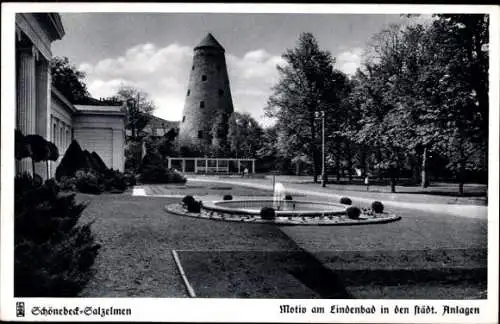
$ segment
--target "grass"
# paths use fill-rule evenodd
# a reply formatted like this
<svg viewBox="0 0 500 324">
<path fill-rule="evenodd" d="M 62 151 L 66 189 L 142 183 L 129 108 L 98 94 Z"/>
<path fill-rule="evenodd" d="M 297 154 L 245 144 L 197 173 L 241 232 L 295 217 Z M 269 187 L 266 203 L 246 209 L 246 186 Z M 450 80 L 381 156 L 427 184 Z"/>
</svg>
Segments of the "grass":
<svg viewBox="0 0 500 324">
<path fill-rule="evenodd" d="M 171 254 L 171 249 L 176 249 L 188 277 L 200 297 L 277 298 L 422 298 L 476 298 L 485 288 L 487 221 L 402 210 L 393 210 L 404 219 L 390 224 L 346 227 L 323 227 L 308 226 L 280 227 L 271 225 L 222 222 L 171 215 L 162 210 L 165 204 L 176 203 L 179 199 L 147 197 L 134 197 L 127 194 L 98 196 L 77 194 L 78 200 L 87 200 L 91 202 L 83 214 L 84 220 L 95 219 L 93 229 L 102 248 L 95 264 L 97 274 L 82 294 L 83 297 L 187 297 L 186 291 Z M 224 192 L 241 188 L 219 184 L 199 185 L 192 183 L 191 190 L 210 190 Z M 261 190 L 245 188 L 256 194 L 264 194 Z"/>
</svg>

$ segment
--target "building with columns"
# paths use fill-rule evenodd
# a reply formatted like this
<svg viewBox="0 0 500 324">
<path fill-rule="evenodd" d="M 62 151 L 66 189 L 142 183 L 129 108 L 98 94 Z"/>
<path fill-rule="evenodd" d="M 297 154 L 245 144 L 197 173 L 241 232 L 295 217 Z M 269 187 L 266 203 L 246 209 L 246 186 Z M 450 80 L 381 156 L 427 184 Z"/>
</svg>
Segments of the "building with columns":
<svg viewBox="0 0 500 324">
<path fill-rule="evenodd" d="M 56 89 L 51 86 L 50 73 L 50 61 L 52 57 L 51 45 L 54 41 L 62 39 L 65 33 L 59 14 L 55 13 L 17 13 L 15 19 L 16 29 L 16 126 L 24 135 L 37 134 L 54 143 L 58 148 L 60 155 L 59 160 L 50 164 L 48 176 L 45 162 L 35 164 L 35 172 L 45 179 L 54 175 L 57 166 L 72 140 L 76 139 L 82 148 L 98 153 L 108 166 L 123 171 L 124 163 L 125 114 L 122 107 L 112 106 L 84 106 L 74 105 L 70 102 Z M 26 172 L 31 173 L 32 169 L 31 159 L 27 158 L 16 163 L 16 172 Z"/>
</svg>

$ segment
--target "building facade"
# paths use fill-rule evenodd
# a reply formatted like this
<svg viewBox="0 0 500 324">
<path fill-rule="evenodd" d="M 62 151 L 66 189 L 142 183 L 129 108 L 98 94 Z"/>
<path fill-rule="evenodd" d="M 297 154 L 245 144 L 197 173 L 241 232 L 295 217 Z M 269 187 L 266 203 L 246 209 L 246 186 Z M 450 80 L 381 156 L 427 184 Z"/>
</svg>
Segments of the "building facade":
<svg viewBox="0 0 500 324">
<path fill-rule="evenodd" d="M 210 32 L 194 49 L 193 63 L 191 70 L 182 118 L 179 125 L 179 146 L 202 145 L 210 145 L 210 137 L 214 122 L 217 120 L 219 114 L 226 114 L 226 121 L 234 110 L 231 94 L 230 87 L 225 58 L 225 50 Z"/>
<path fill-rule="evenodd" d="M 122 107 L 110 106 L 84 106 L 74 105 L 65 98 L 59 91 L 51 86 L 50 73 L 50 61 L 52 57 L 51 43 L 64 37 L 65 32 L 59 15 L 55 13 L 18 13 L 15 18 L 16 30 L 16 103 L 15 118 L 16 126 L 24 135 L 37 134 L 54 143 L 58 148 L 60 157 L 57 161 L 50 163 L 48 174 L 45 162 L 35 163 L 35 172 L 45 179 L 54 176 L 56 168 L 73 139 L 77 140 L 82 148 L 98 153 L 108 166 L 120 170 L 124 169 L 125 114 Z M 32 173 L 32 163 L 30 157 L 16 162 L 16 172 L 25 172 Z"/>
</svg>

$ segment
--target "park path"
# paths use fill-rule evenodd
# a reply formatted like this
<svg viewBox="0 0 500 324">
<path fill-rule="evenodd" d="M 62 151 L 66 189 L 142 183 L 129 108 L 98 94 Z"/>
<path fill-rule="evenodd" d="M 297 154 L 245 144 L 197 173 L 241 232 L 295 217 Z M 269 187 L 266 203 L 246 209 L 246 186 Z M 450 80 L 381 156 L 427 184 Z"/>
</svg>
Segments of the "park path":
<svg viewBox="0 0 500 324">
<path fill-rule="evenodd" d="M 364 193 L 365 197 L 356 196 L 354 192 L 349 192 L 349 196 L 354 203 L 369 204 L 375 200 L 382 200 L 386 206 L 407 209 L 417 210 L 463 217 L 480 218 L 486 219 L 488 214 L 488 207 L 484 206 L 460 204 L 432 203 L 425 203 L 394 200 L 389 199 L 399 199 L 398 194 L 391 195 L 388 199 L 381 199 L 379 194 L 374 194 L 374 197 L 366 197 L 368 193 Z M 334 199 L 338 201 L 341 197 L 346 196 L 346 193 L 334 192 L 330 189 L 320 187 L 319 185 L 305 184 L 287 183 L 285 187 L 290 194 L 296 194 L 322 198 Z M 221 183 L 244 186 L 259 189 L 272 190 L 272 184 L 269 180 L 259 179 L 219 179 L 211 177 L 189 177 L 187 181 L 193 181 Z"/>
</svg>

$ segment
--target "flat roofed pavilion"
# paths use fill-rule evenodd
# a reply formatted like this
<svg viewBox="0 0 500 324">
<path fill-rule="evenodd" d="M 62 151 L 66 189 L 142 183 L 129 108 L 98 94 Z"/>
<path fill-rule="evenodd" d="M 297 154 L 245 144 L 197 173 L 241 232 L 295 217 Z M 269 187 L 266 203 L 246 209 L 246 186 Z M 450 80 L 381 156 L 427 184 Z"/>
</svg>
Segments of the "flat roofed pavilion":
<svg viewBox="0 0 500 324">
<path fill-rule="evenodd" d="M 239 173 L 247 167 L 249 173 L 255 173 L 255 159 L 243 158 L 215 158 L 193 157 L 167 157 L 169 168 L 177 168 L 184 173 L 189 172 L 209 174 L 209 173 L 224 174 Z"/>
</svg>

